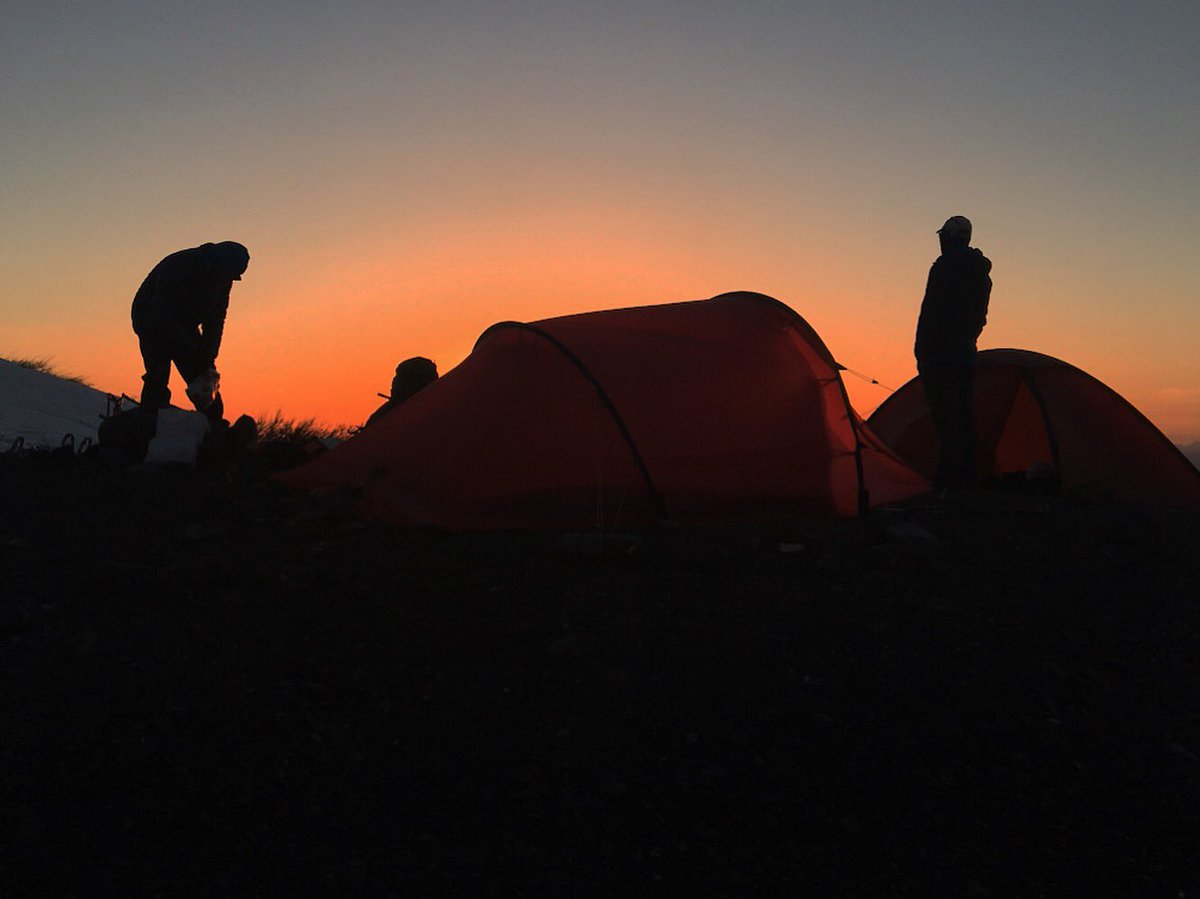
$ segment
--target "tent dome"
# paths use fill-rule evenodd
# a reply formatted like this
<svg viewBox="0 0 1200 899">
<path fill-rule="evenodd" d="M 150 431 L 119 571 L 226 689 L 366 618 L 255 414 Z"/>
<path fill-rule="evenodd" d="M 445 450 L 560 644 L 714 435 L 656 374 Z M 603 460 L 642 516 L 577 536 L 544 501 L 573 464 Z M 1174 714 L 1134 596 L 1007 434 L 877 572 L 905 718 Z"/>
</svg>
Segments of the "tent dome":
<svg viewBox="0 0 1200 899">
<path fill-rule="evenodd" d="M 1112 389 L 1085 372 L 1058 359 L 1032 351 L 1015 349 L 992 349 L 979 352 L 975 387 L 979 477 L 984 479 L 1020 472 L 1054 470 L 1064 488 L 1099 487 L 1126 501 L 1200 508 L 1200 473 L 1146 417 Z M 938 443 L 919 376 L 899 388 L 867 420 L 873 432 L 916 470 L 930 476 L 937 465 Z"/>
<path fill-rule="evenodd" d="M 484 331 L 467 360 L 345 444 L 281 478 L 297 488 L 359 488 L 363 513 L 394 522 L 464 529 L 543 527 L 631 526 L 660 520 L 719 521 L 773 518 L 800 513 L 854 515 L 864 507 L 924 492 L 928 485 L 872 436 L 848 404 L 838 365 L 813 329 L 788 306 L 760 294 L 739 292 L 705 300 L 577 314 L 529 323 L 503 322 Z"/>
</svg>

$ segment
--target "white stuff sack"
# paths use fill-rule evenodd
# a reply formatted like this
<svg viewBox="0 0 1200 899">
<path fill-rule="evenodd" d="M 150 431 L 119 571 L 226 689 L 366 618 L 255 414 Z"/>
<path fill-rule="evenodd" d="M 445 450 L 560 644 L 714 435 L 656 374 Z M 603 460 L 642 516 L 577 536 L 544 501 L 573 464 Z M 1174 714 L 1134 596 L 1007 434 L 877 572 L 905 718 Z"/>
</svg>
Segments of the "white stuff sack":
<svg viewBox="0 0 1200 899">
<path fill-rule="evenodd" d="M 150 440 L 145 461 L 150 464 L 179 463 L 195 465 L 199 447 L 211 427 L 207 417 L 200 413 L 169 406 L 158 409 L 155 437 Z"/>
</svg>

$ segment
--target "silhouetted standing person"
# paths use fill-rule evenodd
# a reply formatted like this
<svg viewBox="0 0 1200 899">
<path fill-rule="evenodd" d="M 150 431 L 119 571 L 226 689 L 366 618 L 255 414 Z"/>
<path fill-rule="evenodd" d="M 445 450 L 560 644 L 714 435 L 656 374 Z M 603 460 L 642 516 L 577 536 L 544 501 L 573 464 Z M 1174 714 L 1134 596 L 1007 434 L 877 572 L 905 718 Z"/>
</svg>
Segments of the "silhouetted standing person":
<svg viewBox="0 0 1200 899">
<path fill-rule="evenodd" d="M 934 480 L 935 485 L 955 487 L 972 486 L 976 481 L 976 437 L 974 407 L 974 379 L 977 349 L 976 342 L 985 325 L 992 282 L 989 275 L 992 265 L 979 249 L 969 247 L 973 225 L 965 216 L 952 216 L 938 232 L 942 253 L 931 267 L 917 325 L 915 348 L 918 369 L 940 443 L 940 461 Z"/>
<path fill-rule="evenodd" d="M 215 366 L 222 339 L 232 282 L 240 280 L 248 265 L 249 252 L 240 242 L 224 241 L 178 251 L 167 256 L 151 270 L 133 298 L 131 316 L 145 368 L 141 401 L 142 407 L 153 408 L 169 405 L 171 398 L 169 383 L 171 364 L 175 365 L 188 386 L 188 398 L 215 423 L 223 419 L 223 403 L 218 389 L 219 379 Z"/>
</svg>

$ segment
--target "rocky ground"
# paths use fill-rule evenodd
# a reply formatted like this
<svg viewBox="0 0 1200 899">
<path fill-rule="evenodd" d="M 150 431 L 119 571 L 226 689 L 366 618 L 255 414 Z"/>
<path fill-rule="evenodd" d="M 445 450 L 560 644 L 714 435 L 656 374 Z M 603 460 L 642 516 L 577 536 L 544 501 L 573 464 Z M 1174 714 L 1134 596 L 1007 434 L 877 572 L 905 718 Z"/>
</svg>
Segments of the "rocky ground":
<svg viewBox="0 0 1200 899">
<path fill-rule="evenodd" d="M 283 493 L 260 471 L 125 470 L 80 462 L 0 459 L 2 866 L 7 895 L 562 895 L 677 892 L 699 895 L 1200 896 L 1200 515 L 1030 494 L 978 493 L 942 506 L 919 502 L 860 521 L 704 530 L 664 529 L 606 542 L 557 534 L 451 535 L 364 525 L 345 504 Z"/>
</svg>

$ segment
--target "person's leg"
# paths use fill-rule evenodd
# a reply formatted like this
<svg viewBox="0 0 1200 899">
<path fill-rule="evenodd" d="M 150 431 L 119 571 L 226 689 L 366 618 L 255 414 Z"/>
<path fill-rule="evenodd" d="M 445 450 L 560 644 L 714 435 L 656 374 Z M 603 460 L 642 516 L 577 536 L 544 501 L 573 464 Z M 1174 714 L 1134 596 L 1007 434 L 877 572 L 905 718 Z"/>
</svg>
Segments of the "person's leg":
<svg viewBox="0 0 1200 899">
<path fill-rule="evenodd" d="M 946 417 L 947 435 L 943 450 L 944 469 L 948 485 L 956 487 L 972 487 L 977 482 L 976 433 L 974 410 L 974 387 L 973 368 L 964 366 L 951 369 L 946 381 Z"/>
<path fill-rule="evenodd" d="M 962 458 L 963 466 L 962 475 L 966 486 L 975 486 L 979 483 L 978 430 L 975 414 L 975 391 L 974 387 L 975 375 L 974 365 L 963 369 L 961 374 L 962 434 Z"/>
<path fill-rule="evenodd" d="M 219 390 L 215 395 L 213 402 L 203 411 L 210 421 L 214 426 L 224 422 L 223 409 L 223 401 Z"/>
<path fill-rule="evenodd" d="M 951 475 L 950 463 L 953 457 L 955 436 L 953 416 L 953 387 L 945 368 L 936 366 L 920 366 L 919 371 L 922 386 L 928 405 L 939 444 L 938 463 L 932 480 L 935 486 L 944 486 Z"/>
<path fill-rule="evenodd" d="M 171 398 L 169 386 L 170 371 L 172 362 L 169 349 L 163 342 L 155 339 L 154 335 L 138 334 L 139 346 L 145 370 L 140 400 L 142 407 L 155 408 L 169 405 Z"/>
</svg>

